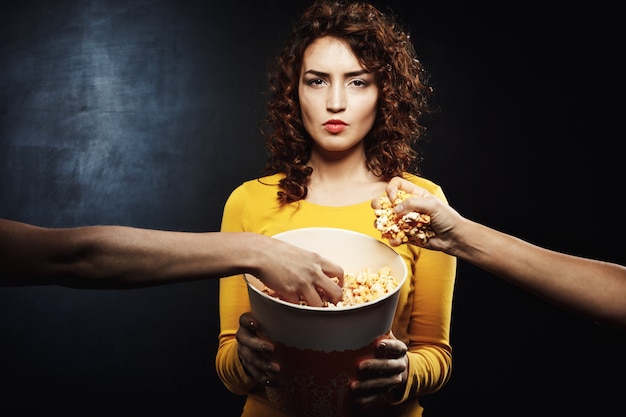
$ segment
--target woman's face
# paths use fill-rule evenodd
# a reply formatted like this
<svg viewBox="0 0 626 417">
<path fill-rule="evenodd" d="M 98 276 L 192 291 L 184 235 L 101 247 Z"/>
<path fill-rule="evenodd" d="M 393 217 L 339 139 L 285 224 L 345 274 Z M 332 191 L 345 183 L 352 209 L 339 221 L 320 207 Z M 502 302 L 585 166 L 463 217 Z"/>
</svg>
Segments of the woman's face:
<svg viewBox="0 0 626 417">
<path fill-rule="evenodd" d="M 365 69 L 344 41 L 333 37 L 323 37 L 314 41 L 304 52 L 298 92 L 304 127 L 311 136 L 318 147 L 326 151 L 337 152 L 349 150 L 360 144 L 373 125 L 375 120 L 379 92 L 374 75 Z"/>
</svg>

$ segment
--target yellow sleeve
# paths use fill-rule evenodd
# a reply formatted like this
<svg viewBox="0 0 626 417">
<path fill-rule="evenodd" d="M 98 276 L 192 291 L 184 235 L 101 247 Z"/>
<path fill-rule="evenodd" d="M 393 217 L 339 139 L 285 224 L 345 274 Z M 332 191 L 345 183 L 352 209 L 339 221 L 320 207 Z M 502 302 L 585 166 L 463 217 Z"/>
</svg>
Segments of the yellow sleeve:
<svg viewBox="0 0 626 417">
<path fill-rule="evenodd" d="M 413 296 L 403 300 L 407 304 L 399 306 L 399 311 L 410 311 L 407 325 L 398 329 L 398 333 L 406 338 L 408 349 L 407 357 L 409 362 L 407 386 L 401 398 L 397 398 L 399 403 L 439 390 L 446 384 L 450 377 L 452 364 L 452 349 L 450 343 L 450 331 L 453 294 L 457 262 L 456 258 L 442 252 L 429 250 L 412 245 L 405 245 L 404 250 L 408 250 L 413 261 L 412 278 Z M 447 202 L 444 193 L 439 186 L 421 178 L 410 176 L 410 180 L 425 188 L 438 197 Z"/>
<path fill-rule="evenodd" d="M 236 332 L 239 327 L 239 316 L 243 313 L 251 310 L 245 281 L 242 275 L 220 278 L 219 289 L 219 303 L 220 325 L 219 343 L 215 363 L 217 374 L 227 389 L 234 393 L 242 395 L 247 393 L 257 383 L 247 375 L 239 359 L 237 343 L 235 337 Z M 248 199 L 244 187 L 241 186 L 234 190 L 225 204 L 221 228 L 221 232 L 235 232 L 246 231 L 243 223 Z"/>
<path fill-rule="evenodd" d="M 452 297 L 456 272 L 456 258 L 450 256 L 440 252 L 419 249 L 419 257 L 414 274 L 415 278 L 415 294 L 412 301 L 412 317 L 408 330 L 409 343 L 407 356 L 409 360 L 407 389 L 405 393 L 406 398 L 431 393 L 440 389 L 446 384 L 450 377 L 452 365 L 452 349 L 450 344 L 449 333 L 451 322 Z"/>
</svg>

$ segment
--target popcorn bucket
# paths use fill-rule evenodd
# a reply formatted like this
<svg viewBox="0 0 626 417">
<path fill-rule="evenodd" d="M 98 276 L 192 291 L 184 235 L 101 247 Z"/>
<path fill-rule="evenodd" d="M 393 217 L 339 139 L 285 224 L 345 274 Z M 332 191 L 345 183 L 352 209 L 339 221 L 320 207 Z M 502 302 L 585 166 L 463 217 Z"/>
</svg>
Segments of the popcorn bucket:
<svg viewBox="0 0 626 417">
<path fill-rule="evenodd" d="M 408 270 L 404 261 L 392 248 L 370 236 L 344 229 L 330 228 L 301 228 L 278 234 L 274 237 L 319 254 L 341 265 L 345 272 L 359 272 L 369 268 L 376 271 L 387 265 L 398 282 L 398 286 L 392 291 L 377 299 L 361 304 L 343 307 L 315 307 L 290 303 L 267 294 L 247 277 L 248 287 L 252 312 L 260 326 L 260 332 L 275 343 L 274 355 L 281 368 L 278 387 L 265 387 L 269 400 L 278 408 L 296 417 L 339 417 L 352 416 L 350 410 L 351 398 L 350 381 L 356 377 L 358 363 L 365 358 L 373 356 L 376 340 L 388 333 L 393 320 L 400 290 L 408 275 Z"/>
</svg>

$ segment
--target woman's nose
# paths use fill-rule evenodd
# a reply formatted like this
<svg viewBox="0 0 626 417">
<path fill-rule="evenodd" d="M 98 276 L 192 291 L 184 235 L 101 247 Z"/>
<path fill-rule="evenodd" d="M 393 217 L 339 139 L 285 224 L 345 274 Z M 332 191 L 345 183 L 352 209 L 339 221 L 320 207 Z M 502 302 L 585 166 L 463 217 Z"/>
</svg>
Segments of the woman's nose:
<svg viewBox="0 0 626 417">
<path fill-rule="evenodd" d="M 345 110 L 346 106 L 346 101 L 345 92 L 342 86 L 333 86 L 328 90 L 327 105 L 327 110 L 333 112 L 339 112 Z"/>
</svg>

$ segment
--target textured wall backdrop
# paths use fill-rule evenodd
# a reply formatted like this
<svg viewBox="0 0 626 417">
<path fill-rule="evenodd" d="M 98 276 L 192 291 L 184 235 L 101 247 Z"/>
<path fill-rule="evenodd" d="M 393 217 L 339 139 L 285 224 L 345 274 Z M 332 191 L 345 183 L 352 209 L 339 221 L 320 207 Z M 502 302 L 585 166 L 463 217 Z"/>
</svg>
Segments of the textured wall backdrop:
<svg viewBox="0 0 626 417">
<path fill-rule="evenodd" d="M 218 230 L 223 202 L 236 184 L 260 174 L 266 156 L 257 127 L 262 116 L 266 66 L 281 44 L 292 20 L 309 1 L 266 1 L 75 0 L 25 1 L 0 6 L 0 217 L 57 227 L 96 224 L 120 224 L 161 229 L 196 231 Z M 611 52 L 618 44 L 605 10 L 551 10 L 544 4 L 508 5 L 506 11 L 480 4 L 443 5 L 439 3 L 389 1 L 376 3 L 397 13 L 411 30 L 420 57 L 431 72 L 440 113 L 432 117 L 423 174 L 442 185 L 452 205 L 468 217 L 551 248 L 626 263 L 621 237 L 624 233 L 621 163 L 612 125 L 619 119 L 609 98 L 617 79 L 611 75 Z M 227 392 L 218 381 L 213 365 L 218 333 L 217 282 L 197 282 L 146 289 L 119 291 L 92 291 L 55 288 L 0 288 L 0 415 L 75 416 L 212 416 L 218 402 L 228 416 L 238 416 L 242 399 Z M 455 366 L 451 382 L 440 392 L 423 399 L 430 417 L 461 415 L 471 410 L 482 416 L 548 415 L 622 415 L 625 336 L 560 310 L 465 263 L 460 262 L 452 334 Z M 580 22 L 603 21 L 591 35 Z"/>
</svg>

